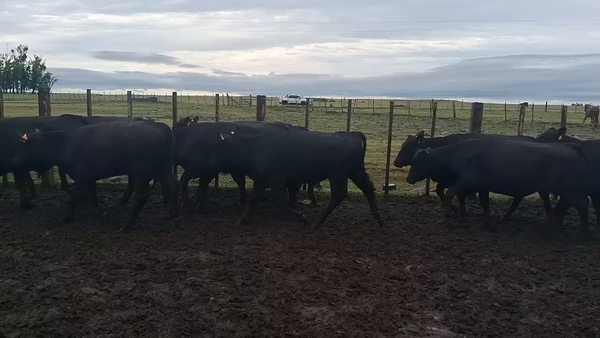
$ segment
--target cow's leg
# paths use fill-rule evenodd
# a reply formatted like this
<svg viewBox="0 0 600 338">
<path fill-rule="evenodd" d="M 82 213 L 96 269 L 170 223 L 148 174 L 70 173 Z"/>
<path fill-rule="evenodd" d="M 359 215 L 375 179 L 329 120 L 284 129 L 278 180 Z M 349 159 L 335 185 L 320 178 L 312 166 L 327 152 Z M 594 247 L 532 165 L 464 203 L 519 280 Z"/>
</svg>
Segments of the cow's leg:
<svg viewBox="0 0 600 338">
<path fill-rule="evenodd" d="M 169 171 L 165 173 L 163 177 L 159 180 L 163 191 L 163 201 L 164 203 L 165 195 L 165 190 L 168 195 L 168 200 L 167 200 L 170 205 L 170 215 L 173 219 L 178 217 L 178 202 L 179 186 L 175 175 Z"/>
<path fill-rule="evenodd" d="M 242 225 L 247 219 L 250 213 L 251 209 L 257 202 L 261 197 L 265 189 L 265 185 L 258 181 L 255 181 L 252 189 L 250 198 L 242 214 L 235 224 L 234 228 Z"/>
<path fill-rule="evenodd" d="M 315 228 L 321 225 L 331 212 L 346 198 L 348 191 L 348 185 L 347 178 L 343 177 L 330 177 L 331 199 L 328 205 L 322 212 L 312 227 Z M 358 186 L 358 184 L 354 183 Z"/>
<path fill-rule="evenodd" d="M 291 183 L 287 186 L 284 178 L 275 178 L 270 180 L 270 186 L 273 193 L 277 202 L 281 208 L 300 220 L 304 223 L 308 223 L 303 213 L 300 212 L 294 209 L 291 204 L 296 204 L 297 200 L 297 194 L 300 188 L 300 185 L 295 183 Z M 289 200 L 286 203 L 285 193 L 286 195 L 286 190 L 289 190 L 290 196 Z"/>
<path fill-rule="evenodd" d="M 588 117 L 586 113 L 586 117 L 585 115 L 584 119 L 582 123 L 586 123 L 585 122 Z"/>
<path fill-rule="evenodd" d="M 489 191 L 479 191 L 478 196 L 479 194 L 479 198 L 480 204 L 483 210 L 484 226 L 494 232 L 497 232 L 497 229 L 493 226 L 491 224 L 491 220 L 489 206 Z"/>
<path fill-rule="evenodd" d="M 70 190 L 70 186 L 67 179 L 66 173 L 59 167 L 58 170 L 61 183 L 61 189 L 67 192 Z"/>
<path fill-rule="evenodd" d="M 118 206 L 124 206 L 129 200 L 133 194 L 134 190 L 134 185 L 133 181 L 131 177 L 129 177 L 127 186 L 125 192 L 124 192 L 122 197 L 118 204 Z"/>
<path fill-rule="evenodd" d="M 436 186 L 435 190 L 436 194 L 440 199 L 442 203 L 442 207 L 444 204 L 444 200 L 445 186 L 439 183 Z M 456 211 L 456 207 L 453 205 L 451 206 L 453 211 Z"/>
<path fill-rule="evenodd" d="M 293 209 L 297 210 L 298 204 L 298 194 L 301 188 L 301 184 L 294 183 L 291 183 L 287 184 L 287 189 L 289 193 L 288 205 Z"/>
<path fill-rule="evenodd" d="M 25 176 L 26 182 L 29 188 L 30 192 L 30 197 L 32 198 L 36 198 L 37 196 L 37 192 L 34 181 L 33 180 L 30 173 L 28 171 Z"/>
<path fill-rule="evenodd" d="M 312 203 L 313 206 L 316 207 L 318 206 L 316 197 L 314 193 L 314 185 L 310 184 L 308 186 L 307 194 Z"/>
<path fill-rule="evenodd" d="M 355 184 L 363 193 L 367 199 L 370 206 L 370 210 L 372 214 L 377 221 L 380 227 L 386 226 L 379 212 L 375 197 L 375 191 L 374 186 L 367 173 L 363 171 L 357 175 L 351 178 Z M 346 183 L 346 188 L 345 192 L 347 195 L 347 180 Z"/>
<path fill-rule="evenodd" d="M 122 229 L 123 232 L 129 232 L 132 226 L 135 222 L 141 210 L 145 204 L 148 199 L 150 195 L 149 183 L 150 179 L 146 180 L 137 180 L 134 182 L 135 196 L 135 200 L 133 209 L 126 224 Z"/>
<path fill-rule="evenodd" d="M 567 198 L 563 198 L 563 196 L 561 196 L 561 197 L 554 209 L 555 225 L 558 229 L 561 226 L 564 218 L 571 205 Z"/>
<path fill-rule="evenodd" d="M 233 180 L 235 181 L 238 187 L 239 193 L 239 204 L 242 205 L 246 203 L 246 191 L 245 187 L 246 181 L 246 174 L 232 173 L 231 175 Z"/>
<path fill-rule="evenodd" d="M 452 199 L 458 194 L 464 195 L 464 192 L 468 190 L 468 181 L 464 179 L 459 179 L 455 184 L 448 188 L 445 194 L 445 198 L 444 202 L 445 208 L 445 214 L 447 225 L 450 220 L 452 211 L 451 206 Z"/>
<path fill-rule="evenodd" d="M 596 216 L 596 229 L 600 229 L 600 195 L 594 195 L 592 196 L 591 197 L 591 201 L 593 206 L 595 210 Z"/>
<path fill-rule="evenodd" d="M 514 197 L 512 202 L 508 209 L 505 213 L 502 218 L 502 221 L 508 221 L 512 215 L 516 210 L 520 203 L 522 202 L 523 198 L 524 197 L 518 196 L 516 197 Z"/>
<path fill-rule="evenodd" d="M 466 215 L 466 196 L 463 194 L 457 194 L 457 198 L 459 202 L 459 216 L 464 218 Z M 452 204 L 451 207 L 453 211 L 455 208 Z"/>
<path fill-rule="evenodd" d="M 36 206 L 28 200 L 26 189 L 26 185 L 27 175 L 31 179 L 29 172 L 13 172 L 15 183 L 18 188 L 20 197 L 20 207 L 24 210 L 28 210 Z"/>
<path fill-rule="evenodd" d="M 588 210 L 589 200 L 587 196 L 574 196 L 569 198 L 569 199 L 575 207 L 579 215 L 580 221 L 580 231 L 584 238 L 585 239 L 589 239 L 590 235 L 588 214 Z"/>
<path fill-rule="evenodd" d="M 204 211 L 208 203 L 208 187 L 213 178 L 211 177 L 205 176 L 199 178 L 199 185 L 198 189 L 196 193 L 196 205 L 202 213 Z"/>
<path fill-rule="evenodd" d="M 83 180 L 77 180 L 73 185 L 69 192 L 70 200 L 69 207 L 66 214 L 61 220 L 64 223 L 68 223 L 72 221 L 74 217 L 74 211 L 78 203 L 86 197 L 86 187 L 90 187 L 90 182 Z"/>
<path fill-rule="evenodd" d="M 180 179 L 180 184 L 182 199 L 183 204 L 189 209 L 193 209 L 193 206 L 190 200 L 188 193 L 188 186 L 189 182 L 193 177 L 193 176 L 190 170 L 184 170 L 184 171 Z"/>
</svg>

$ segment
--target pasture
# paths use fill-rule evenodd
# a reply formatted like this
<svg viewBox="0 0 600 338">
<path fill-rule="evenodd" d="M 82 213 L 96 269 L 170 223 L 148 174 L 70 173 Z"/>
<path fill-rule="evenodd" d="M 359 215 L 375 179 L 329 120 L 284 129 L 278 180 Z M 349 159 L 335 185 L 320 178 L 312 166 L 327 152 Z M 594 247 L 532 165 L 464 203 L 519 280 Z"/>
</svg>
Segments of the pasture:
<svg viewBox="0 0 600 338">
<path fill-rule="evenodd" d="M 266 197 L 245 226 L 232 228 L 243 209 L 237 203 L 237 190 L 228 175 L 220 175 L 220 189 L 209 191 L 210 205 L 204 214 L 183 211 L 180 222 L 164 220 L 168 207 L 161 204 L 159 189 L 155 189 L 132 232 L 125 234 L 115 231 L 126 219 L 133 202 L 123 207 L 115 206 L 125 188 L 122 180 L 110 179 L 98 185 L 100 215 L 82 208 L 70 225 L 58 221 L 68 202 L 67 195 L 58 189 L 40 189 L 37 208 L 20 212 L 16 189 L 2 189 L 0 197 L 0 337 L 257 337 L 572 337 L 599 337 L 600 272 L 598 242 L 582 242 L 578 235 L 578 217 L 572 210 L 560 232 L 548 229 L 542 204 L 534 196 L 523 203 L 508 223 L 498 219 L 508 206 L 504 198 L 497 198 L 491 208 L 501 233 L 494 234 L 482 229 L 479 203 L 468 200 L 467 218 L 455 228 L 446 228 L 438 196 L 418 197 L 416 191 L 425 184 L 406 184 L 407 169 L 391 168 L 391 182 L 399 185 L 389 198 L 381 196 L 385 173 L 389 109 L 384 101 L 383 108 L 359 107 L 354 111 L 351 127 L 367 135 L 366 167 L 377 189 L 377 201 L 387 227 L 379 229 L 362 194 L 353 194 L 334 211 L 321 228 L 311 229 L 283 213 Z M 431 127 L 426 99 L 420 108 L 395 108 L 392 149 L 393 160 L 406 136 Z M 339 101 L 315 107 L 309 129 L 329 132 L 346 130 L 346 114 Z M 485 109 L 483 129 L 486 133 L 517 134 L 517 105 L 509 105 L 508 121 L 504 121 L 504 104 Z M 467 103 L 454 120 L 446 102 L 439 103 L 436 136 L 467 132 L 470 112 Z M 560 122 L 560 106 L 550 106 L 548 112 L 539 106 L 531 123 L 531 107 L 526 115 L 525 134 L 533 136 Z M 179 105 L 179 117 L 200 115 L 200 121 L 214 121 L 214 105 L 183 97 Z M 171 102 L 134 104 L 134 117 L 152 117 L 171 125 Z M 305 107 L 269 106 L 267 119 L 303 125 Z M 31 98 L 5 98 L 6 117 L 35 116 L 38 103 Z M 52 99 L 52 114 L 85 114 L 85 101 L 57 97 Z M 94 101 L 93 111 L 96 116 L 127 116 L 126 101 Z M 254 120 L 256 107 L 221 106 L 221 121 Z M 585 138 L 597 138 L 589 123 L 582 125 L 583 113 L 570 113 L 567 132 Z M 327 181 L 318 196 L 319 208 L 301 204 L 300 209 L 313 221 L 329 197 Z M 359 191 L 350 183 L 351 192 Z"/>
</svg>

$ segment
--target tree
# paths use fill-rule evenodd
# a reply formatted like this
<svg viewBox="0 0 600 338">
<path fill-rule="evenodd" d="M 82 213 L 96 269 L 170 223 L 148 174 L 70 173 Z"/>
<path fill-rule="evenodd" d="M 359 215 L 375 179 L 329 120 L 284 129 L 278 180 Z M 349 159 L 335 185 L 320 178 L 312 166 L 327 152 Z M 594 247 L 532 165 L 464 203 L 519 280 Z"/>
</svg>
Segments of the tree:
<svg viewBox="0 0 600 338">
<path fill-rule="evenodd" d="M 57 79 L 51 72 L 47 71 L 44 59 L 37 55 L 32 58 L 28 56 L 29 48 L 27 45 L 20 45 L 15 48 L 11 49 L 10 53 L 0 54 L 0 87 L 4 92 L 23 93 L 28 90 L 34 93 L 41 88 L 46 88 L 50 89 L 56 83 Z"/>
</svg>

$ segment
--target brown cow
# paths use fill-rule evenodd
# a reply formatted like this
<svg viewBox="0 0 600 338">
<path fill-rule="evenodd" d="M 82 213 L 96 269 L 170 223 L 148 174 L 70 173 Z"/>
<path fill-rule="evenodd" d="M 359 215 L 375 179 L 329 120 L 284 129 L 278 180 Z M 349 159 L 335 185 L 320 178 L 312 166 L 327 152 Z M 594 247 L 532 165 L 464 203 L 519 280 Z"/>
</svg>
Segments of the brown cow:
<svg viewBox="0 0 600 338">
<path fill-rule="evenodd" d="M 597 106 L 593 106 L 590 104 L 585 104 L 584 109 L 585 113 L 585 117 L 583 121 L 584 124 L 585 122 L 588 117 L 590 118 L 594 128 L 598 128 L 598 119 L 600 111 L 599 107 Z"/>
</svg>

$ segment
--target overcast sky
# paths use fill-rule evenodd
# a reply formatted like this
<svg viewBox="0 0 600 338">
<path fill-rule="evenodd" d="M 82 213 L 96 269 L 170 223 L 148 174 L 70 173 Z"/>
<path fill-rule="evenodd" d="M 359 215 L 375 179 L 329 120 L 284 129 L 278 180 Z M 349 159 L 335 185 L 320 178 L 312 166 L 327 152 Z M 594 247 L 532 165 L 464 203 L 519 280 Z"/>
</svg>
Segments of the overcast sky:
<svg viewBox="0 0 600 338">
<path fill-rule="evenodd" d="M 600 0 L 453 0 L 385 0 L 381 1 L 333 0 L 232 0 L 210 1 L 184 0 L 25 0 L 0 2 L 0 41 L 6 48 L 27 43 L 32 53 L 42 55 L 59 79 L 55 89 L 132 90 L 156 92 L 162 90 L 221 92 L 268 95 L 294 93 L 315 96 L 357 96 L 427 98 L 475 98 L 519 100 L 586 101 L 600 103 L 600 20 L 595 19 L 600 11 Z"/>
</svg>

